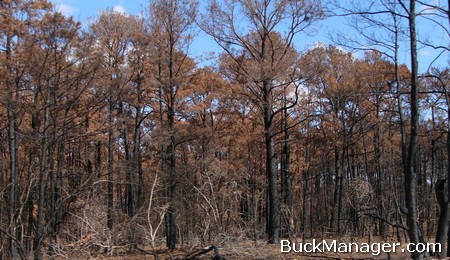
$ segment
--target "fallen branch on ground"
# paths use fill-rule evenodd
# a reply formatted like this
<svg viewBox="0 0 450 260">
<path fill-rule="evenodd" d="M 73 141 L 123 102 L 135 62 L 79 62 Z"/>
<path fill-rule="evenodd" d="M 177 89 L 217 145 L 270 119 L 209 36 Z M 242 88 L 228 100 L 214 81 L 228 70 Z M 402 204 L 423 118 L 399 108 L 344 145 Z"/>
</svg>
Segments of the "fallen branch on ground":
<svg viewBox="0 0 450 260">
<path fill-rule="evenodd" d="M 208 248 L 206 248 L 195 251 L 187 255 L 184 259 L 185 260 L 194 260 L 201 255 L 205 254 L 211 251 L 214 251 L 215 256 L 211 259 L 214 260 L 225 260 L 225 258 L 219 253 L 219 249 L 214 245 L 212 245 Z"/>
</svg>

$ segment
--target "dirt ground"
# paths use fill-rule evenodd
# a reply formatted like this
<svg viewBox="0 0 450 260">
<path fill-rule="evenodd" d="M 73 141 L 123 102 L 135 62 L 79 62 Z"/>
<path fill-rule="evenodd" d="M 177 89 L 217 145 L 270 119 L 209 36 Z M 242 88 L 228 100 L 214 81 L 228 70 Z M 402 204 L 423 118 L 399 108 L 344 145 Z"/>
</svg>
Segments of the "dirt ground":
<svg viewBox="0 0 450 260">
<path fill-rule="evenodd" d="M 270 245 L 263 241 L 257 241 L 257 244 L 252 241 L 244 241 L 233 244 L 218 245 L 219 253 L 226 259 L 255 259 L 259 260 L 272 259 L 306 259 L 304 260 L 313 259 L 410 259 L 410 253 L 406 251 L 406 247 L 407 243 L 403 243 L 397 246 L 395 253 L 390 253 L 380 252 L 377 256 L 371 253 L 359 252 L 344 253 L 334 252 L 293 252 L 281 252 L 280 244 L 274 245 Z M 153 250 L 149 248 L 141 248 L 144 249 L 133 254 L 117 251 L 113 257 L 99 256 L 89 259 L 128 259 L 132 260 L 139 259 L 210 259 L 214 258 L 214 252 L 210 251 L 195 258 L 189 258 L 205 248 L 195 247 L 193 248 L 181 248 L 172 252 L 169 252 L 163 248 L 157 248 Z M 334 240 L 338 243 L 368 243 L 367 239 L 350 239 L 340 238 Z M 393 240 L 389 240 L 373 239 L 371 243 L 397 243 Z M 334 239 L 326 239 L 328 244 L 332 243 Z M 322 239 L 316 239 L 316 242 L 322 242 Z M 305 241 L 312 242 L 312 238 Z"/>
</svg>

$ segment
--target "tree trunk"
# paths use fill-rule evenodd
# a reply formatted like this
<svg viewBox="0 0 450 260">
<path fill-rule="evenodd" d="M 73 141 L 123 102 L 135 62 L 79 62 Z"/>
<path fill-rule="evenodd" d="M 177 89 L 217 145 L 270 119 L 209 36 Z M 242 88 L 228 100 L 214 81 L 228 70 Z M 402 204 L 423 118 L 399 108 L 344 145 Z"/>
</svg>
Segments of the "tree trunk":
<svg viewBox="0 0 450 260">
<path fill-rule="evenodd" d="M 332 221 L 332 223 L 331 228 L 335 230 L 339 235 L 341 231 L 340 226 L 341 215 L 342 209 L 341 211 L 342 199 L 342 172 L 341 157 L 340 152 L 338 147 L 336 145 L 335 150 L 335 179 L 334 202 L 335 208 L 334 208 L 331 221 Z M 342 159 L 344 156 L 344 154 L 342 154 Z"/>
<path fill-rule="evenodd" d="M 169 206 L 168 211 L 166 215 L 166 245 L 170 250 L 174 250 L 176 247 L 176 201 L 175 203 L 176 196 L 177 176 L 176 172 L 175 141 L 174 131 L 175 115 L 175 94 L 176 92 L 173 80 L 173 63 L 174 55 L 173 51 L 174 45 L 172 44 L 170 49 L 169 60 L 169 87 L 169 98 L 167 106 L 168 127 L 169 137 L 169 142 L 166 148 L 166 156 L 165 160 L 168 177 L 168 192 Z"/>
<path fill-rule="evenodd" d="M 50 83 L 48 83 L 47 90 L 47 94 L 45 104 L 44 129 L 41 146 L 41 153 L 39 173 L 38 208 L 38 213 L 36 227 L 36 233 L 34 247 L 35 252 L 34 257 L 35 260 L 40 260 L 42 257 L 42 243 L 44 236 L 44 217 L 45 195 L 47 159 L 47 154 L 49 142 L 48 138 L 50 121 L 50 94 L 51 88 Z"/>
<path fill-rule="evenodd" d="M 125 211 L 131 219 L 134 215 L 135 208 L 134 207 L 134 198 L 133 175 L 133 171 L 131 161 L 130 151 L 128 137 L 128 130 L 125 122 L 123 122 L 122 136 L 124 145 L 125 159 L 125 207 Z"/>
<path fill-rule="evenodd" d="M 124 119 L 122 133 L 123 137 L 125 156 L 125 169 L 126 173 L 125 184 L 125 206 L 127 215 L 131 218 L 130 229 L 130 238 L 131 252 L 136 248 L 137 244 L 135 232 L 135 222 L 132 220 L 136 212 L 136 193 L 135 170 L 135 165 L 131 157 L 130 152 L 128 137 L 128 127 Z"/>
<path fill-rule="evenodd" d="M 140 125 L 141 117 L 140 106 L 138 106 L 137 109 L 135 128 L 134 139 L 133 165 L 133 181 L 135 188 L 136 195 L 135 196 L 135 205 L 136 209 L 140 208 L 142 204 L 143 196 L 143 192 L 142 188 L 144 180 L 143 179 L 142 162 L 141 147 L 140 149 L 141 143 L 141 130 Z M 137 173 L 138 180 L 136 183 L 136 174 Z"/>
<path fill-rule="evenodd" d="M 8 104 L 9 144 L 10 173 L 10 191 L 9 204 L 10 202 L 9 211 L 9 231 L 11 236 L 9 240 L 11 257 L 16 259 L 18 256 L 16 241 L 12 238 L 17 238 L 17 233 L 15 219 L 15 213 L 17 206 L 18 182 L 18 169 L 17 152 L 16 117 L 16 113 L 14 107 L 12 97 L 13 99 L 12 91 L 8 91 Z"/>
<path fill-rule="evenodd" d="M 14 99 L 17 99 L 17 92 L 18 88 L 17 84 L 14 84 L 13 77 L 13 70 L 8 63 L 9 76 L 7 82 L 10 87 L 8 90 L 7 109 L 8 119 L 8 139 L 9 143 L 10 175 L 9 220 L 9 231 L 10 235 L 9 240 L 10 256 L 13 258 L 18 258 L 18 247 L 16 239 L 18 236 L 15 219 L 15 213 L 17 206 L 17 201 L 19 185 L 18 180 L 19 175 L 18 168 L 18 143 L 16 131 L 17 127 L 16 118 L 17 114 L 14 103 Z M 6 48 L 5 52 L 7 61 L 11 63 L 11 36 L 6 36 Z M 12 89 L 14 85 L 17 89 Z"/>
<path fill-rule="evenodd" d="M 113 217 L 114 197 L 113 174 L 113 154 L 114 150 L 113 129 L 113 108 L 112 93 L 111 95 L 112 90 L 110 89 L 108 116 L 108 160 L 107 173 L 108 177 L 107 190 L 107 227 L 111 230 L 113 226 Z M 109 87 L 112 88 L 112 86 Z"/>
<path fill-rule="evenodd" d="M 375 147 L 376 169 L 376 192 L 378 204 L 378 209 L 379 215 L 383 218 L 385 218 L 384 205 L 384 201 L 383 203 L 384 198 L 382 190 L 383 190 L 383 176 L 381 162 L 381 147 L 382 143 L 381 138 L 380 115 L 380 103 L 378 95 L 376 98 L 376 126 L 374 139 Z M 384 238 L 386 235 L 386 227 L 383 221 L 379 220 L 378 225 L 379 235 Z"/>
<path fill-rule="evenodd" d="M 435 256 L 439 257 L 443 257 L 446 252 L 446 241 L 448 233 L 449 223 L 448 224 L 449 218 L 449 207 L 448 198 L 445 192 L 445 185 L 446 179 L 438 180 L 435 186 L 436 197 L 439 207 L 439 218 L 436 235 L 435 239 L 436 243 L 441 244 L 441 252 L 434 252 Z"/>
<path fill-rule="evenodd" d="M 143 178 L 142 167 L 141 142 L 141 132 L 142 112 L 141 113 L 142 93 L 141 86 L 142 78 L 140 74 L 139 74 L 136 81 L 137 103 L 135 106 L 136 112 L 135 120 L 134 124 L 133 143 L 133 149 L 131 161 L 132 181 L 134 192 L 133 190 L 135 212 L 141 207 L 143 194 L 142 193 Z"/>
<path fill-rule="evenodd" d="M 288 122 L 289 116 L 287 108 L 286 110 L 283 110 L 283 139 L 281 151 L 281 172 L 283 201 L 285 205 L 285 209 L 283 209 L 283 229 L 291 240 L 294 234 L 293 218 L 292 183 L 290 169 L 290 150 Z M 286 94 L 284 94 L 284 107 L 287 107 L 286 98 L 287 100 Z"/>
<path fill-rule="evenodd" d="M 59 142 L 57 154 L 57 164 L 56 171 L 51 171 L 51 234 L 52 244 L 50 250 L 53 254 L 53 244 L 56 243 L 57 234 L 57 230 L 60 220 L 62 214 L 61 211 L 61 197 L 60 189 L 63 177 L 62 175 L 64 164 L 64 155 L 65 145 L 64 145 L 66 141 L 68 128 L 67 127 L 67 111 L 66 109 L 62 125 L 63 131 Z M 55 123 L 54 134 L 52 142 L 56 142 L 57 136 L 57 128 Z"/>
<path fill-rule="evenodd" d="M 170 137 L 171 142 L 166 149 L 166 154 L 167 156 L 166 161 L 167 169 L 169 176 L 168 187 L 168 191 L 169 207 L 166 216 L 166 245 L 170 250 L 174 250 L 176 247 L 176 221 L 175 223 L 176 217 L 176 203 L 175 205 L 177 177 L 175 169 L 175 160 L 174 137 L 172 136 Z"/>
<path fill-rule="evenodd" d="M 447 200 L 446 213 L 443 217 L 447 227 L 442 227 L 447 229 L 447 250 L 446 254 L 448 258 L 450 255 L 450 236 L 448 236 L 450 229 L 450 222 L 449 224 L 450 216 L 450 124 L 450 103 L 447 89 L 445 85 L 443 84 L 446 100 L 447 110 L 447 124 L 449 127 L 449 129 L 447 129 L 447 142 L 446 146 L 447 150 Z M 445 246 L 442 246 L 442 252 L 444 252 Z M 441 245 L 445 245 L 444 241 Z M 441 219 L 439 219 L 440 223 Z"/>
<path fill-rule="evenodd" d="M 267 203 L 268 217 L 267 221 L 268 221 L 267 229 L 268 241 L 270 244 L 279 243 L 279 210 L 279 206 L 277 182 L 277 174 L 275 162 L 275 152 L 273 136 L 272 129 L 272 94 L 270 90 L 270 82 L 263 82 L 264 100 L 265 101 L 264 108 L 264 124 L 265 136 L 266 158 L 266 171 L 268 182 L 268 198 Z"/>
<path fill-rule="evenodd" d="M 411 59 L 411 129 L 410 138 L 405 175 L 405 203 L 408 210 L 407 215 L 407 224 L 409 231 L 410 243 L 420 243 L 420 231 L 416 221 L 418 217 L 417 212 L 416 198 L 417 192 L 417 176 L 415 162 L 417 158 L 419 135 L 419 113 L 418 94 L 419 90 L 418 81 L 417 43 L 416 38 L 415 15 L 415 8 L 416 2 L 415 0 L 411 0 L 409 10 L 409 23 L 410 37 Z M 422 254 L 418 252 L 412 252 L 412 259 L 418 259 L 422 257 Z"/>
<path fill-rule="evenodd" d="M 308 215 L 310 214 L 307 200 L 308 201 L 309 182 L 310 170 L 308 166 L 308 169 L 304 170 L 303 173 L 303 183 L 304 181 L 303 188 L 303 200 L 302 221 L 302 242 L 305 243 L 308 232 L 309 226 L 308 219 Z"/>
</svg>

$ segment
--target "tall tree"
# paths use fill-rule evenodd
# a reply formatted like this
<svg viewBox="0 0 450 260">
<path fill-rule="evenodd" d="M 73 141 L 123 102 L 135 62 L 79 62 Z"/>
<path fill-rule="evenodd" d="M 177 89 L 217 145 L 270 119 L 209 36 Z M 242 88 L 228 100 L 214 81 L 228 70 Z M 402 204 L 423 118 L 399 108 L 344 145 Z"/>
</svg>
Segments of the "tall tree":
<svg viewBox="0 0 450 260">
<path fill-rule="evenodd" d="M 299 1 L 292 1 L 280 0 L 276 1 L 262 0 L 242 0 L 238 1 L 225 1 L 221 3 L 217 1 L 210 1 L 208 8 L 208 13 L 203 17 L 202 28 L 206 33 L 212 36 L 234 63 L 233 67 L 238 80 L 245 88 L 245 95 L 260 109 L 264 133 L 266 170 L 268 198 L 267 203 L 267 234 L 269 243 L 278 243 L 280 230 L 279 224 L 280 220 L 280 209 L 277 182 L 277 175 L 274 137 L 276 132 L 273 118 L 294 105 L 295 101 L 291 100 L 287 106 L 280 109 L 277 103 L 278 93 L 299 81 L 298 72 L 295 67 L 296 61 L 296 55 L 293 42 L 295 36 L 304 31 L 322 17 L 320 2 L 303 0 Z M 276 31 L 279 26 L 287 24 L 287 30 L 283 35 Z M 240 25 L 245 24 L 245 29 Z"/>
<path fill-rule="evenodd" d="M 133 25 L 131 18 L 112 10 L 105 10 L 100 15 L 97 21 L 90 25 L 90 34 L 97 39 L 97 44 L 94 45 L 95 51 L 95 59 L 100 63 L 103 68 L 103 75 L 99 84 L 104 85 L 103 93 L 99 92 L 103 97 L 107 105 L 106 111 L 107 113 L 107 131 L 108 141 L 107 145 L 108 149 L 107 164 L 108 179 L 107 186 L 107 202 L 108 208 L 107 221 L 107 225 L 110 230 L 113 226 L 114 204 L 114 162 L 115 138 L 115 111 L 122 98 L 122 93 L 123 87 L 130 79 L 129 75 L 125 75 L 125 58 L 130 45 L 131 32 L 128 27 Z"/>
<path fill-rule="evenodd" d="M 410 103 L 411 117 L 410 136 L 407 160 L 406 164 L 407 168 L 405 172 L 405 194 L 406 206 L 408 210 L 407 215 L 407 223 L 409 230 L 409 235 L 411 243 L 417 244 L 422 242 L 420 238 L 422 235 L 418 225 L 418 217 L 416 201 L 417 201 L 417 168 L 415 164 L 417 158 L 419 139 L 419 92 L 418 69 L 417 46 L 416 17 L 416 0 L 409 0 L 409 6 L 406 6 L 406 3 L 401 2 L 402 6 L 408 14 L 410 48 L 411 70 L 411 90 Z M 411 254 L 413 259 L 418 259 L 423 257 L 423 253 L 415 251 Z"/>
<path fill-rule="evenodd" d="M 172 250 L 175 249 L 177 241 L 176 225 L 177 209 L 176 203 L 177 183 L 176 147 L 180 139 L 176 135 L 176 129 L 175 124 L 177 120 L 177 114 L 179 107 L 179 98 L 181 90 L 186 87 L 189 81 L 189 77 L 195 65 L 188 55 L 187 51 L 192 38 L 191 30 L 197 14 L 198 3 L 184 0 L 152 0 L 150 3 L 150 15 L 149 19 L 152 37 L 156 52 L 156 59 L 155 63 L 157 70 L 154 76 L 157 82 L 159 94 L 161 127 L 167 137 L 163 142 L 162 146 L 163 166 L 163 171 L 166 177 L 166 189 L 167 202 L 169 206 L 166 216 L 166 243 L 168 248 Z"/>
</svg>

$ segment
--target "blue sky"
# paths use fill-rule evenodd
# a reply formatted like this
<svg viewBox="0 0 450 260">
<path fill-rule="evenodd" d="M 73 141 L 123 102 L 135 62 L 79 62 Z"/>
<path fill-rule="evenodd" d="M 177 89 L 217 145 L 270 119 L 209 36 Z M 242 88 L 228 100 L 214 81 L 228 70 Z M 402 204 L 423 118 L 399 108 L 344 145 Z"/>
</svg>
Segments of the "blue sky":
<svg viewBox="0 0 450 260">
<path fill-rule="evenodd" d="M 104 9 L 111 8 L 119 12 L 124 12 L 132 14 L 138 14 L 143 8 L 141 7 L 146 7 L 148 3 L 148 0 L 49 0 L 53 3 L 57 10 L 68 16 L 72 16 L 76 19 L 80 21 L 88 21 L 89 18 L 94 18 L 98 15 L 99 11 Z"/>
<path fill-rule="evenodd" d="M 111 8 L 116 11 L 119 12 L 138 15 L 148 6 L 148 0 L 50 0 L 54 5 L 56 9 L 67 16 L 73 16 L 76 20 L 81 21 L 83 25 L 87 25 L 91 20 L 96 18 L 101 10 L 109 9 Z M 199 30 L 197 30 L 197 35 L 189 49 L 189 54 L 199 60 L 204 60 L 206 56 L 211 56 L 210 54 L 214 52 L 216 53 L 221 51 L 217 45 L 215 44 L 213 40 Z"/>
<path fill-rule="evenodd" d="M 91 20 L 96 18 L 100 11 L 108 8 L 112 8 L 118 12 L 133 14 L 139 15 L 148 5 L 148 0 L 50 0 L 55 6 L 57 10 L 68 16 L 73 16 L 76 20 L 80 21 L 85 25 Z M 301 51 L 314 46 L 316 42 L 329 43 L 332 41 L 328 38 L 329 32 L 341 31 L 345 31 L 346 29 L 342 18 L 331 18 L 319 23 L 317 29 L 317 33 L 311 36 L 302 35 L 296 39 L 296 48 Z M 221 51 L 217 45 L 206 35 L 198 30 L 198 34 L 189 50 L 190 55 L 200 60 L 202 56 L 207 58 L 212 51 L 216 53 Z M 420 71 L 425 71 L 439 52 L 428 47 L 418 50 Z M 441 42 L 445 41 L 448 46 L 448 37 L 435 31 L 430 25 L 425 25 L 419 28 L 426 36 Z M 440 57 L 434 64 L 440 67 L 448 67 L 449 55 L 445 54 Z M 400 56 L 406 64 L 408 61 L 408 53 L 406 49 Z M 435 2 L 439 0 L 429 0 L 429 2 Z"/>
</svg>

